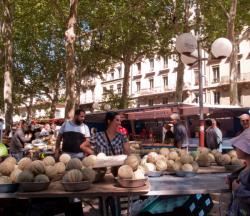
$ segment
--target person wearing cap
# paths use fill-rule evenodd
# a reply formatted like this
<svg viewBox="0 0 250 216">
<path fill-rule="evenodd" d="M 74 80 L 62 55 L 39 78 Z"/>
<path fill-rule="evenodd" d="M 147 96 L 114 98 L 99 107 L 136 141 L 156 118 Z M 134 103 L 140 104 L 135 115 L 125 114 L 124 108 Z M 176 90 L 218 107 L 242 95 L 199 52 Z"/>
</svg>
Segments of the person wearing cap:
<svg viewBox="0 0 250 216">
<path fill-rule="evenodd" d="M 250 213 L 250 128 L 247 128 L 238 136 L 232 139 L 231 140 L 232 145 L 236 150 L 237 155 L 238 159 L 244 160 L 245 162 L 245 166 L 229 175 L 227 180 L 233 193 L 233 198 L 229 208 L 228 213 L 229 216 L 238 215 L 249 215 Z"/>
<path fill-rule="evenodd" d="M 169 117 L 171 118 L 171 122 L 173 125 L 174 130 L 173 131 L 174 137 L 174 141 L 175 147 L 179 148 L 186 147 L 187 147 L 189 143 L 188 139 L 188 135 L 187 130 L 184 124 L 180 121 L 180 117 L 179 114 L 175 113 L 174 113 Z"/>
</svg>

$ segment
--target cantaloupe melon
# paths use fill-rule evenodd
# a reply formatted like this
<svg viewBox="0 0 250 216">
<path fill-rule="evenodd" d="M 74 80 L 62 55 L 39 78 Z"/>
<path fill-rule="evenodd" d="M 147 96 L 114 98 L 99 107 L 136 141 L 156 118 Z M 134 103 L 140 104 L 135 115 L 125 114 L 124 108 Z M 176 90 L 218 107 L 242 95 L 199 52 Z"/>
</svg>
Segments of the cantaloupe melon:
<svg viewBox="0 0 250 216">
<path fill-rule="evenodd" d="M 44 158 L 43 161 L 45 166 L 54 166 L 56 162 L 55 163 L 55 159 L 51 156 L 48 156 Z"/>
<path fill-rule="evenodd" d="M 94 167 L 96 163 L 97 157 L 94 155 L 89 155 L 89 156 L 84 158 L 82 161 L 83 166 L 88 167 Z"/>
<path fill-rule="evenodd" d="M 187 172 L 192 172 L 193 170 L 193 166 L 190 164 L 185 164 L 181 166 L 181 170 Z"/>
<path fill-rule="evenodd" d="M 129 155 L 125 161 L 125 163 L 123 164 L 129 165 L 133 170 L 133 171 L 137 170 L 138 167 L 140 163 L 140 161 L 136 155 Z"/>
<path fill-rule="evenodd" d="M 31 165 L 32 161 L 30 158 L 26 157 L 22 158 L 18 163 L 18 168 L 22 170 L 26 170 L 29 169 L 30 165 Z"/>
<path fill-rule="evenodd" d="M 168 148 L 161 148 L 159 152 L 159 154 L 164 156 L 167 157 L 169 153 L 170 152 Z"/>
<path fill-rule="evenodd" d="M 157 160 L 156 163 L 156 170 L 159 171 L 165 171 L 167 168 L 167 162 L 164 160 Z"/>
<path fill-rule="evenodd" d="M 191 165 L 192 165 L 194 173 L 195 172 L 197 172 L 199 168 L 199 166 L 197 162 L 195 161 L 193 161 Z"/>
<path fill-rule="evenodd" d="M 58 173 L 57 172 L 57 171 L 54 166 L 46 166 L 45 169 L 45 175 L 48 176 L 49 179 L 52 179 L 56 177 Z"/>
<path fill-rule="evenodd" d="M 35 174 L 33 175 L 44 174 L 45 172 L 45 167 L 43 162 L 39 160 L 37 160 L 33 161 L 30 165 L 30 166 L 29 170 L 33 173 Z"/>
<path fill-rule="evenodd" d="M 211 165 L 211 162 L 209 157 L 207 153 L 201 153 L 198 158 L 197 161 L 198 165 L 202 167 L 207 167 Z"/>
<path fill-rule="evenodd" d="M 222 166 L 227 165 L 231 163 L 231 158 L 228 154 L 224 154 L 216 158 L 216 160 L 217 164 Z"/>
<path fill-rule="evenodd" d="M 82 168 L 82 164 L 81 160 L 77 158 L 72 158 L 74 159 L 70 159 L 66 166 L 66 170 L 70 170 L 75 169 L 81 170 Z"/>
<path fill-rule="evenodd" d="M 30 171 L 29 170 L 25 170 L 21 172 L 17 177 L 17 181 L 18 183 L 23 182 L 33 182 L 34 178 L 34 174 Z"/>
<path fill-rule="evenodd" d="M 13 164 L 13 163 L 9 161 L 9 162 L 7 161 L 6 163 L 5 161 L 1 163 L 0 166 L 0 173 L 5 176 L 9 176 L 14 169 L 15 168 L 15 164 Z"/>
<path fill-rule="evenodd" d="M 244 165 L 243 161 L 237 158 L 233 158 L 231 161 L 232 166 L 233 165 L 237 165 L 242 166 Z"/>
<path fill-rule="evenodd" d="M 36 176 L 35 175 L 34 182 L 38 182 L 43 183 L 49 182 L 49 180 L 48 176 L 47 176 L 43 174 L 40 174 Z"/>
<path fill-rule="evenodd" d="M 90 182 L 94 182 L 96 178 L 96 171 L 92 170 L 94 169 L 88 168 L 84 168 L 80 171 L 82 172 L 83 180 L 90 181 Z"/>
<path fill-rule="evenodd" d="M 134 174 L 134 179 L 139 180 L 140 179 L 144 179 L 145 178 L 144 174 L 142 170 L 139 169 L 135 171 Z"/>
<path fill-rule="evenodd" d="M 61 174 L 65 172 L 66 168 L 64 163 L 62 162 L 57 162 L 54 166 L 54 168 L 58 174 Z"/>
<path fill-rule="evenodd" d="M 10 156 L 8 157 L 3 161 L 5 162 L 9 162 L 14 164 L 15 166 L 17 162 L 17 160 L 13 157 Z"/>
<path fill-rule="evenodd" d="M 17 179 L 18 175 L 23 171 L 17 168 L 15 169 L 14 169 L 10 175 L 10 178 L 13 183 L 16 183 L 17 181 Z"/>
<path fill-rule="evenodd" d="M 180 160 L 181 163 L 184 164 L 189 164 L 187 163 L 191 164 L 193 161 L 193 157 L 186 153 L 186 154 L 181 155 Z"/>
<path fill-rule="evenodd" d="M 64 175 L 64 176 L 62 180 L 64 182 L 78 182 L 82 181 L 83 178 L 82 173 L 79 169 L 73 169 L 69 171 Z"/>
<path fill-rule="evenodd" d="M 150 163 L 155 163 L 157 161 L 158 155 L 156 152 L 150 152 L 147 157 L 147 162 Z"/>
<path fill-rule="evenodd" d="M 12 182 L 9 176 L 0 176 L 0 184 L 11 184 Z"/>
<path fill-rule="evenodd" d="M 149 171 L 150 172 L 156 171 L 156 168 L 154 164 L 152 163 L 147 163 L 143 165 L 143 168 L 145 169 L 146 175 Z"/>
<path fill-rule="evenodd" d="M 121 166 L 118 170 L 118 174 L 119 178 L 126 179 L 132 179 L 134 175 L 133 170 L 129 165 L 125 165 Z"/>
<path fill-rule="evenodd" d="M 59 161 L 64 163 L 65 165 L 70 161 L 71 157 L 69 154 L 65 153 L 64 153 L 59 157 Z"/>
<path fill-rule="evenodd" d="M 168 156 L 169 156 L 170 161 L 171 160 L 175 160 L 174 161 L 178 159 L 179 157 L 177 152 L 173 151 L 171 151 Z"/>
</svg>

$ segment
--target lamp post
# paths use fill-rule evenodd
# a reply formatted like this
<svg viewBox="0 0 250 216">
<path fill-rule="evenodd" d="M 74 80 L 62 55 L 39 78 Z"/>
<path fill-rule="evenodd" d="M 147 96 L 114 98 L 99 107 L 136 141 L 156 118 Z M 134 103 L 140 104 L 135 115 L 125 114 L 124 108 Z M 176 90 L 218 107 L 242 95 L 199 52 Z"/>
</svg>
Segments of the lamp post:
<svg viewBox="0 0 250 216">
<path fill-rule="evenodd" d="M 191 66 L 195 64 L 196 63 L 198 63 L 199 79 L 199 121 L 200 119 L 199 128 L 199 143 L 200 147 L 205 145 L 204 139 L 205 141 L 204 128 L 204 121 L 203 98 L 203 80 L 202 61 L 207 60 L 207 58 L 202 58 L 201 54 L 200 39 L 197 40 L 195 36 L 194 36 L 190 33 L 184 33 L 177 37 L 176 42 L 176 49 L 181 55 L 181 61 L 185 64 Z M 217 58 L 223 58 L 228 57 L 231 55 L 232 49 L 232 45 L 230 41 L 228 39 L 224 38 L 217 38 L 213 43 L 211 47 L 211 51 L 214 57 Z"/>
</svg>

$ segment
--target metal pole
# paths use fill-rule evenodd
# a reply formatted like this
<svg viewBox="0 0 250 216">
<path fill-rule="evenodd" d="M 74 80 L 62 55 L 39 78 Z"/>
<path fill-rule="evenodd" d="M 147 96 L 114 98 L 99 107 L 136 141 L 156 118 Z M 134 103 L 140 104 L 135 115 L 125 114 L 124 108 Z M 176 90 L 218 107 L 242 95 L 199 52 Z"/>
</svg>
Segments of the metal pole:
<svg viewBox="0 0 250 216">
<path fill-rule="evenodd" d="M 200 45 L 200 39 L 199 37 L 197 41 L 198 47 L 198 59 L 199 77 L 199 116 L 200 114 L 199 126 L 200 130 L 199 131 L 199 146 L 203 147 L 205 146 L 204 139 L 205 138 L 204 133 L 204 121 L 203 104 L 203 78 L 202 67 L 202 61 Z"/>
</svg>

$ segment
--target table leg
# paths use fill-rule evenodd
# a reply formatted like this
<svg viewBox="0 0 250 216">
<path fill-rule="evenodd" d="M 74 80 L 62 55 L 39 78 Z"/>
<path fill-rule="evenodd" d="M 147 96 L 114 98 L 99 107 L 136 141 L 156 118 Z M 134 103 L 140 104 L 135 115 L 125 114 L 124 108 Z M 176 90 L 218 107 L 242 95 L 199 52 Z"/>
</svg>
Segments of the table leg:
<svg viewBox="0 0 250 216">
<path fill-rule="evenodd" d="M 108 214 L 107 210 L 108 212 L 108 210 L 106 206 L 106 197 L 99 197 L 99 209 L 102 216 L 107 216 Z"/>
</svg>

